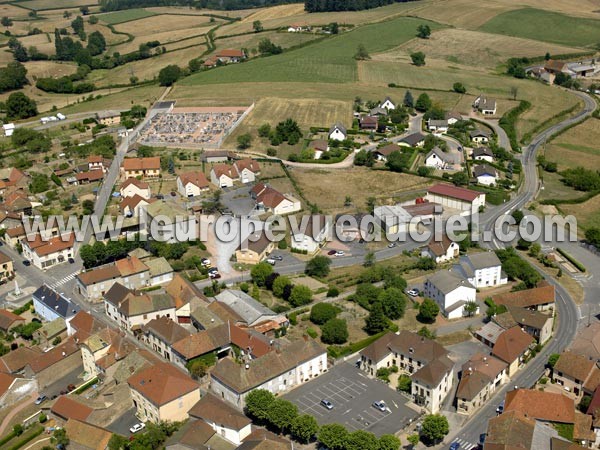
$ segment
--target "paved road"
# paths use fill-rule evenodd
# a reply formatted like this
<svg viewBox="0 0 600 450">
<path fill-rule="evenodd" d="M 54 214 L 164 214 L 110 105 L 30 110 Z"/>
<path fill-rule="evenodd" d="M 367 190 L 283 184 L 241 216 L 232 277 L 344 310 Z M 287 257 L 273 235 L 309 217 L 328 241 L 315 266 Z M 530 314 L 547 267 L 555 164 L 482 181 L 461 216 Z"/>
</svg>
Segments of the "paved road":
<svg viewBox="0 0 600 450">
<path fill-rule="evenodd" d="M 495 409 L 507 391 L 512 389 L 516 386 L 529 388 L 542 376 L 548 357 L 551 353 L 558 353 L 568 346 L 574 337 L 577 330 L 580 312 L 564 288 L 551 279 L 546 277 L 547 281 L 556 286 L 556 300 L 558 319 L 552 339 L 536 357 L 508 384 L 501 389 L 477 412 L 470 419 L 457 433 L 447 437 L 445 442 L 449 443 L 455 440 L 475 444 L 479 441 L 479 434 L 486 432 L 488 420 L 496 415 Z M 535 137 L 532 142 L 524 151 L 522 158 L 525 180 L 518 195 L 510 201 L 482 215 L 483 233 L 490 233 L 494 228 L 494 223 L 496 219 L 515 210 L 520 210 L 535 197 L 539 187 L 536 163 L 536 153 L 542 143 L 552 135 L 568 126 L 589 115 L 596 109 L 596 102 L 585 93 L 575 92 L 585 103 L 584 109 L 577 115 L 551 127 Z M 492 248 L 502 248 L 503 244 L 494 239 L 488 246 Z"/>
</svg>

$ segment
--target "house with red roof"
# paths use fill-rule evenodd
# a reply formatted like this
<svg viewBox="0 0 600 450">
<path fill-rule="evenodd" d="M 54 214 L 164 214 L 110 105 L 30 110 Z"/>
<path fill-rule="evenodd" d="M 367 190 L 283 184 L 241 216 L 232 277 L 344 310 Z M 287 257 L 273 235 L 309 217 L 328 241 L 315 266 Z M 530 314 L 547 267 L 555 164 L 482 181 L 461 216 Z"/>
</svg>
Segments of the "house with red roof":
<svg viewBox="0 0 600 450">
<path fill-rule="evenodd" d="M 140 180 L 136 178 L 127 178 L 121 185 L 119 189 L 120 194 L 122 198 L 132 197 L 136 195 L 140 196 L 142 198 L 147 200 L 151 198 L 151 191 L 150 186 L 147 182 Z"/>
<path fill-rule="evenodd" d="M 228 187 L 232 187 L 234 182 L 238 180 L 239 176 L 237 171 L 233 165 L 223 164 L 217 164 L 212 167 L 210 174 L 211 180 L 213 184 L 219 188 Z"/>
<path fill-rule="evenodd" d="M 191 171 L 180 174 L 177 178 L 177 184 L 178 192 L 184 197 L 193 197 L 201 195 L 201 193 L 209 190 L 209 181 L 202 171 L 196 170 L 198 171 Z"/>
<path fill-rule="evenodd" d="M 462 215 L 471 215 L 477 213 L 481 207 L 485 207 L 485 193 L 480 192 L 448 184 L 440 183 L 429 188 L 425 197 L 427 201 L 440 204 L 445 208 L 453 209 Z"/>
<path fill-rule="evenodd" d="M 238 63 L 245 59 L 246 55 L 244 51 L 239 49 L 224 49 L 217 52 L 216 56 L 217 60 L 221 61 L 223 63 Z"/>
<path fill-rule="evenodd" d="M 33 236 L 29 236 L 21 241 L 22 245 L 23 256 L 39 269 L 45 270 L 55 265 L 67 262 L 69 258 L 72 258 L 74 253 L 75 233 L 71 233 L 46 239 L 39 234 Z"/>
</svg>

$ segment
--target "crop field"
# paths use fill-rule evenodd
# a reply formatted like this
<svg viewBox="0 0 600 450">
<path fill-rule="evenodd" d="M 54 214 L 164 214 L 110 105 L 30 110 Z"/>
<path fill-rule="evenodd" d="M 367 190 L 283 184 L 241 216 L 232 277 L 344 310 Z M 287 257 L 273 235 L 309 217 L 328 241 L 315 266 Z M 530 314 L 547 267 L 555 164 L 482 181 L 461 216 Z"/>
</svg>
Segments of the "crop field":
<svg viewBox="0 0 600 450">
<path fill-rule="evenodd" d="M 203 34 L 203 36 L 194 37 L 192 38 L 167 44 L 163 46 L 169 51 L 175 50 L 194 45 L 197 46 L 201 46 L 205 47 L 201 50 L 204 51 L 206 48 L 206 38 Z"/>
<path fill-rule="evenodd" d="M 346 196 L 350 196 L 354 205 L 359 209 L 365 211 L 367 197 L 374 196 L 380 199 L 386 199 L 402 192 L 422 189 L 431 184 L 430 180 L 415 176 L 384 171 L 375 171 L 362 167 L 355 167 L 348 169 L 302 169 L 294 168 L 291 175 L 296 181 L 304 195 L 309 201 L 325 211 L 332 212 L 344 209 L 344 203 Z"/>
<path fill-rule="evenodd" d="M 256 50 L 260 41 L 265 38 L 270 40 L 275 44 L 284 48 L 288 48 L 293 46 L 302 44 L 319 38 L 319 35 L 304 33 L 296 33 L 278 32 L 274 31 L 258 34 L 237 36 L 226 38 L 220 38 L 215 40 L 215 45 L 217 49 L 234 48 L 246 48 L 250 50 L 251 54 L 255 54 L 253 50 Z"/>
<path fill-rule="evenodd" d="M 106 109 L 129 109 L 134 104 L 139 104 L 149 108 L 160 96 L 163 92 L 164 88 L 154 85 L 149 85 L 136 88 L 124 89 L 116 89 L 100 91 L 103 95 L 102 98 L 89 102 L 85 102 L 73 104 L 74 97 L 71 95 L 71 105 L 67 107 L 63 110 L 65 114 L 70 114 L 79 112 L 96 111 Z"/>
<path fill-rule="evenodd" d="M 495 70 L 498 65 L 503 64 L 511 57 L 528 57 L 543 56 L 547 52 L 554 54 L 581 53 L 581 49 L 571 47 L 549 44 L 533 40 L 452 28 L 435 31 L 428 39 L 413 39 L 397 48 L 376 56 L 376 60 L 384 60 L 405 59 L 407 54 L 418 51 L 424 52 L 428 58 L 439 59 L 479 69 Z"/>
<path fill-rule="evenodd" d="M 27 70 L 27 74 L 32 83 L 35 84 L 33 80 L 38 78 L 54 76 L 55 77 L 70 75 L 76 72 L 77 68 L 76 64 L 67 62 L 47 61 L 29 61 L 24 64 Z"/>
<path fill-rule="evenodd" d="M 240 22 L 244 23 L 249 22 L 251 25 L 254 20 L 266 21 L 270 19 L 285 18 L 293 16 L 301 15 L 305 13 L 303 4 L 297 3 L 298 4 L 280 5 L 263 9 L 247 16 Z"/>
<path fill-rule="evenodd" d="M 472 0 L 444 0 L 432 2 L 410 13 L 413 15 L 434 21 L 454 26 L 460 28 L 475 29 L 482 25 L 497 15 L 515 8 L 514 4 L 510 4 L 489 0 L 480 0 L 475 2 Z"/>
<path fill-rule="evenodd" d="M 572 204 L 560 205 L 560 210 L 566 215 L 575 215 L 578 221 L 578 226 L 584 230 L 591 227 L 600 227 L 600 195 L 596 195 L 596 196 L 580 204 Z"/>
<path fill-rule="evenodd" d="M 98 18 L 103 22 L 112 25 L 120 24 L 125 22 L 132 21 L 157 15 L 154 12 L 143 9 L 139 9 L 134 9 L 119 11 L 111 12 L 99 15 L 98 14 Z M 136 30 L 133 27 L 129 30 Z"/>
<path fill-rule="evenodd" d="M 26 8 L 40 11 L 50 9 L 61 8 L 71 8 L 78 7 L 86 5 L 87 6 L 97 5 L 99 2 L 92 0 L 60 0 L 60 5 L 58 5 L 56 0 L 32 0 L 28 1 L 19 2 L 19 5 Z"/>
<path fill-rule="evenodd" d="M 5 4 L 0 4 L 0 16 L 4 17 L 5 16 L 9 17 L 14 20 L 17 19 L 24 19 L 28 18 L 28 10 L 17 6 L 16 5 L 4 3 Z"/>
<path fill-rule="evenodd" d="M 512 7 L 526 5 L 531 7 L 553 11 L 557 11 L 568 15 L 584 17 L 598 17 L 599 4 L 597 0 L 579 0 L 571 2 L 562 0 L 527 0 L 516 2 L 513 0 L 495 0 L 500 4 L 505 4 Z"/>
<path fill-rule="evenodd" d="M 591 46 L 600 42 L 600 20 L 573 17 L 554 12 L 531 8 L 525 8 L 500 14 L 484 24 L 480 29 L 482 31 L 544 41 L 569 46 Z"/>
<path fill-rule="evenodd" d="M 118 25 L 114 28 L 118 31 L 130 33 L 137 37 L 145 36 L 150 37 L 160 33 L 178 30 L 199 30 L 191 34 L 202 34 L 204 29 L 209 29 L 219 24 L 219 22 L 210 23 L 208 17 L 200 16 L 168 15 L 152 15 L 152 17 L 142 18 Z"/>
<path fill-rule="evenodd" d="M 600 168 L 600 148 L 597 146 L 600 141 L 600 120 L 591 118 L 584 122 L 570 129 L 547 144 L 545 152 L 546 158 L 551 161 L 557 162 L 559 171 L 569 168 L 580 166 L 591 168 Z"/>
<path fill-rule="evenodd" d="M 38 50 L 42 52 L 50 55 L 55 54 L 54 37 L 53 35 L 48 34 L 40 34 L 28 36 L 19 39 L 22 44 L 27 48 L 31 46 L 35 46 Z"/>
<path fill-rule="evenodd" d="M 439 28 L 437 24 L 413 18 L 401 18 L 390 21 L 362 27 L 316 44 L 271 57 L 253 60 L 241 65 L 230 65 L 221 69 L 193 75 L 184 82 L 188 84 L 259 82 L 267 81 L 276 82 L 305 81 L 337 83 L 357 80 L 356 60 L 353 58 L 359 45 L 364 45 L 370 53 L 380 52 L 393 48 L 412 38 L 418 25 L 428 22 L 433 29 Z"/>
<path fill-rule="evenodd" d="M 198 9 L 186 7 L 168 6 L 162 7 L 148 7 L 143 9 L 153 12 L 157 14 L 177 14 L 206 16 L 207 15 L 212 15 L 235 18 L 242 18 L 257 12 L 257 9 L 237 10 L 228 11 L 224 10 Z"/>
</svg>

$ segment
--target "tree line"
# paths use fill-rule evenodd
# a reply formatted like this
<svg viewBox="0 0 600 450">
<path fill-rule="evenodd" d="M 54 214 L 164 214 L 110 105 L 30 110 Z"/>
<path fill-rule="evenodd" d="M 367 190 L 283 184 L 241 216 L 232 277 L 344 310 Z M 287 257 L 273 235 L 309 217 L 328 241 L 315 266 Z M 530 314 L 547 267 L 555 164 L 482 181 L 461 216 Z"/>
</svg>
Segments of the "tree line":
<svg viewBox="0 0 600 450">
<path fill-rule="evenodd" d="M 294 3 L 296 0 L 101 0 L 100 5 L 101 11 L 105 12 L 138 8 L 162 6 L 182 6 L 195 7 L 199 9 L 204 8 L 220 10 L 235 10 L 271 6 L 283 4 Z"/>
<path fill-rule="evenodd" d="M 356 11 L 375 8 L 395 3 L 402 3 L 416 0 L 305 0 L 305 11 L 310 12 L 345 11 Z"/>
</svg>

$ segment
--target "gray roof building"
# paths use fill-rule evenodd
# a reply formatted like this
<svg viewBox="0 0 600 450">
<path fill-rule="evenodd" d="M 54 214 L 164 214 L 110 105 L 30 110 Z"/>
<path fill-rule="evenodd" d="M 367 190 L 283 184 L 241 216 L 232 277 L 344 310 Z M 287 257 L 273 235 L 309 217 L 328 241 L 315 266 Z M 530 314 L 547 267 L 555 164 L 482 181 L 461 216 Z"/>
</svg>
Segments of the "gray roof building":
<svg viewBox="0 0 600 450">
<path fill-rule="evenodd" d="M 450 270 L 440 270 L 429 277 L 428 280 L 434 287 L 445 295 L 451 292 L 460 287 L 464 286 L 469 287 L 475 289 L 474 286 L 465 279 L 458 274 Z"/>
<path fill-rule="evenodd" d="M 41 304 L 48 309 L 54 311 L 54 313 L 66 321 L 75 315 L 80 309 L 78 305 L 46 285 L 41 285 L 32 295 L 33 299 Z"/>
<path fill-rule="evenodd" d="M 250 296 L 242 291 L 238 290 L 225 290 L 216 296 L 215 299 L 219 302 L 223 303 L 228 306 L 245 321 L 248 326 L 252 326 L 262 321 L 271 319 L 277 316 L 277 314 L 265 306 L 255 300 Z"/>
</svg>

